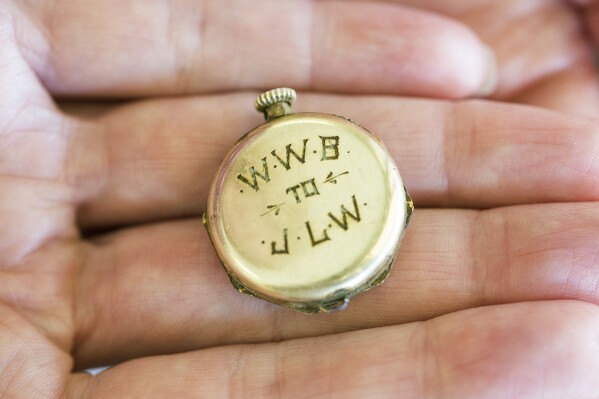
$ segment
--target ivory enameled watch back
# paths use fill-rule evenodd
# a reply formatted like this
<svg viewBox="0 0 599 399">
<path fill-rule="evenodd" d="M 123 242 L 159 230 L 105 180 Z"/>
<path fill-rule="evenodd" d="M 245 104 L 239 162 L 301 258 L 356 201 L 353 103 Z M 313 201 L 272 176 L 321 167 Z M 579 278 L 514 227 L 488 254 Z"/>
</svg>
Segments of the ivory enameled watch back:
<svg viewBox="0 0 599 399">
<path fill-rule="evenodd" d="M 380 141 L 363 128 L 348 119 L 328 114 L 316 113 L 290 113 L 295 94 L 292 89 L 276 89 L 262 95 L 256 102 L 256 108 L 264 113 L 268 121 L 246 134 L 232 149 L 220 165 L 211 187 L 204 222 L 217 253 L 233 284 L 239 291 L 307 313 L 343 309 L 352 297 L 382 282 L 388 274 L 414 207 L 392 159 Z"/>
</svg>

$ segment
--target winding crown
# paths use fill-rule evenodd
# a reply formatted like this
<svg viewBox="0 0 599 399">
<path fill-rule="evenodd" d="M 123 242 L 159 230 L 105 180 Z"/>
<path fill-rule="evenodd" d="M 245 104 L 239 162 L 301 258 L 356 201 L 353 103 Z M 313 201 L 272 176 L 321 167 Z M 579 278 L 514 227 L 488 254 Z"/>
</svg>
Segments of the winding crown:
<svg viewBox="0 0 599 399">
<path fill-rule="evenodd" d="M 296 93 L 294 89 L 288 88 L 277 88 L 261 94 L 255 101 L 255 107 L 257 111 L 263 112 L 269 107 L 277 103 L 281 103 L 283 102 L 292 105 L 292 104 L 296 98 Z"/>
</svg>

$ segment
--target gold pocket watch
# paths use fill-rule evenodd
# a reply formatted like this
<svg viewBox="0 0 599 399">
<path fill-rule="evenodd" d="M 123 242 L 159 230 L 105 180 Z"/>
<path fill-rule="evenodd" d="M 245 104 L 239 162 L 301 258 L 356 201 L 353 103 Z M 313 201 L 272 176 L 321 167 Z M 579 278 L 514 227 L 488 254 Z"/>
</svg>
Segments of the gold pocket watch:
<svg viewBox="0 0 599 399">
<path fill-rule="evenodd" d="M 203 220 L 217 254 L 236 290 L 306 313 L 344 309 L 354 296 L 382 283 L 387 276 L 414 208 L 395 165 L 382 143 L 366 130 L 348 119 L 324 113 L 293 113 L 291 107 L 296 97 L 295 91 L 287 88 L 278 88 L 260 95 L 255 104 L 256 109 L 264 114 L 267 121 L 242 137 L 230 151 L 220 165 L 211 186 Z"/>
</svg>

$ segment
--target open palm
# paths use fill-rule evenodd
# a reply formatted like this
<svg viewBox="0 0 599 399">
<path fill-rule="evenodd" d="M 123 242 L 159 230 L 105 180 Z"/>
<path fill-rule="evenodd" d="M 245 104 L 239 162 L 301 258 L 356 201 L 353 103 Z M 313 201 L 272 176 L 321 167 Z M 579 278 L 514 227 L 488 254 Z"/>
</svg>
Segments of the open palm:
<svg viewBox="0 0 599 399">
<path fill-rule="evenodd" d="M 599 339 L 599 249 L 599 140 L 597 122 L 573 114 L 596 114 L 599 97 L 588 44 L 578 30 L 579 20 L 566 5 L 556 1 L 479 1 L 411 0 L 382 3 L 366 1 L 216 1 L 130 2 L 90 0 L 0 1 L 0 398 L 247 397 L 564 398 L 599 398 Z M 211 249 L 199 218 L 212 174 L 229 147 L 261 118 L 250 108 L 257 90 L 282 85 L 303 89 L 297 110 L 329 112 L 351 117 L 384 140 L 418 206 L 388 282 L 352 301 L 347 312 L 307 316 L 235 292 Z M 465 21 L 490 43 L 499 57 L 498 99 L 543 106 L 564 112 L 482 100 L 457 102 L 398 97 L 404 95 L 454 99 L 488 92 L 493 66 L 481 41 L 460 22 L 398 3 L 426 8 Z M 512 45 L 520 20 L 515 15 L 537 21 L 532 37 L 561 37 L 559 44 L 540 52 Z M 77 101 L 57 107 L 52 98 L 129 99 L 101 104 Z M 93 378 L 79 369 L 118 362 L 116 366 Z M 490 36 L 489 12 L 497 16 L 507 33 Z"/>
</svg>

